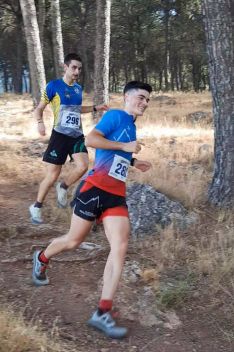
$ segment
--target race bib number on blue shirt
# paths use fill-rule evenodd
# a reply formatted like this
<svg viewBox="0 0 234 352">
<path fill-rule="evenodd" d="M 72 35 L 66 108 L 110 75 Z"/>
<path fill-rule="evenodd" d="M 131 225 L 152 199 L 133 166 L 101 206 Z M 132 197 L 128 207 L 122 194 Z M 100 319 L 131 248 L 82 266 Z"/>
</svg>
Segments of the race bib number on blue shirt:
<svg viewBox="0 0 234 352">
<path fill-rule="evenodd" d="M 114 158 L 113 162 L 109 171 L 108 175 L 116 179 L 121 181 L 126 182 L 128 171 L 130 165 L 130 161 L 118 155 L 115 155 Z"/>
<path fill-rule="evenodd" d="M 80 114 L 78 112 L 70 111 L 64 111 L 62 112 L 61 121 L 61 126 L 66 127 L 72 128 L 76 128 L 76 129 L 80 127 Z"/>
</svg>

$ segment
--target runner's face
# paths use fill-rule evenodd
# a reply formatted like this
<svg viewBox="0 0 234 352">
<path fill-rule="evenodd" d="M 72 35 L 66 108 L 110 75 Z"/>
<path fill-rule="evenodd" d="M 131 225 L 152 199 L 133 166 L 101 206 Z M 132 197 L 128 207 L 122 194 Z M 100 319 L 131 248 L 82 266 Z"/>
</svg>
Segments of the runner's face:
<svg viewBox="0 0 234 352">
<path fill-rule="evenodd" d="M 67 66 L 65 63 L 64 68 L 65 72 L 65 76 L 68 81 L 74 82 L 78 79 L 82 69 L 82 63 L 76 60 L 71 60 L 70 64 Z"/>
<path fill-rule="evenodd" d="M 141 89 L 134 89 L 129 91 L 125 94 L 125 110 L 129 113 L 135 116 L 141 116 L 145 113 L 144 112 L 148 106 L 149 102 L 150 98 L 149 100 L 150 95 L 148 91 Z"/>
</svg>

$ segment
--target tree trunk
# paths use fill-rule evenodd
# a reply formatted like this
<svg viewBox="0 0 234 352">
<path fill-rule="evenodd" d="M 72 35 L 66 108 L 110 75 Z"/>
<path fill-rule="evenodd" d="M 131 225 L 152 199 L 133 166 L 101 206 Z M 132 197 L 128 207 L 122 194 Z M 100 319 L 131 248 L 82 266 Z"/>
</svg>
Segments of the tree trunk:
<svg viewBox="0 0 234 352">
<path fill-rule="evenodd" d="M 44 48 L 44 33 L 45 21 L 46 15 L 45 0 L 40 0 L 38 3 L 38 20 L 39 32 L 41 44 L 42 52 Z"/>
<path fill-rule="evenodd" d="M 92 89 L 92 81 L 90 72 L 89 63 L 87 52 L 87 44 L 86 36 L 84 31 L 82 31 L 81 34 L 81 48 L 79 46 L 78 49 L 81 49 L 82 61 L 83 61 L 83 67 L 84 83 L 84 88 L 87 93 L 90 93 Z"/>
<path fill-rule="evenodd" d="M 103 103 L 108 104 L 109 102 L 109 62 L 110 40 L 110 26 L 111 4 L 111 0 L 97 0 L 96 23 L 96 39 L 95 56 L 94 79 L 94 105 Z M 103 113 L 96 113 L 94 118 L 100 118 Z"/>
<path fill-rule="evenodd" d="M 176 67 L 176 60 L 174 56 L 172 60 L 172 56 L 170 56 L 170 74 L 171 72 L 170 81 L 170 86 L 172 91 L 174 91 L 175 87 L 175 83 Z"/>
<path fill-rule="evenodd" d="M 23 55 L 24 47 L 22 44 L 22 18 L 21 13 L 16 14 L 17 33 L 16 31 L 16 64 L 14 68 L 13 66 L 13 75 L 12 80 L 13 82 L 14 92 L 18 94 L 22 94 L 22 90 L 23 84 L 22 80 L 23 70 Z"/>
<path fill-rule="evenodd" d="M 197 60 L 193 58 L 191 59 L 192 69 L 192 76 L 193 88 L 195 92 L 199 92 L 200 88 L 200 81 L 201 77 L 200 73 L 201 69 L 200 67 L 200 63 L 196 61 Z"/>
<path fill-rule="evenodd" d="M 64 53 L 63 48 L 63 44 L 62 31 L 61 22 L 60 5 L 59 0 L 54 0 L 52 1 L 51 2 L 51 17 L 52 31 L 53 53 L 55 71 L 56 77 L 60 77 L 62 75 L 63 71 Z"/>
<path fill-rule="evenodd" d="M 7 65 L 4 61 L 2 65 L 3 71 L 3 80 L 4 90 L 7 94 L 8 90 L 8 80 L 9 82 L 8 70 Z"/>
<path fill-rule="evenodd" d="M 162 91 L 162 87 L 163 73 L 161 69 L 159 72 L 159 91 Z"/>
<path fill-rule="evenodd" d="M 93 87 L 93 85 L 89 64 L 89 60 L 87 51 L 88 45 L 87 37 L 88 31 L 88 26 L 90 25 L 88 16 L 88 12 L 90 5 L 90 3 L 86 1 L 82 1 L 77 4 L 78 16 L 80 20 L 81 32 L 79 41 L 77 47 L 77 51 L 82 53 L 81 54 L 83 64 L 82 69 L 82 73 L 84 89 L 87 93 L 90 93 Z"/>
<path fill-rule="evenodd" d="M 12 79 L 13 82 L 14 92 L 18 94 L 22 94 L 22 75 L 23 71 L 22 56 L 22 42 L 20 41 L 21 35 L 21 31 L 19 31 L 17 36 L 18 38 L 16 45 L 16 54 L 17 52 L 16 59 L 16 65 Z"/>
<path fill-rule="evenodd" d="M 184 83 L 183 68 L 183 62 L 182 64 L 181 60 L 179 60 L 178 67 L 178 78 L 180 86 L 180 88 L 183 92 L 184 90 Z"/>
<path fill-rule="evenodd" d="M 36 10 L 34 0 L 20 0 L 20 4 L 23 17 L 27 47 L 29 64 L 30 73 L 32 88 L 32 94 L 35 105 L 39 103 L 41 94 L 46 83 L 44 66 L 42 53 L 40 41 L 38 23 L 37 24 Z"/>
<path fill-rule="evenodd" d="M 232 21 L 230 0 L 224 0 L 214 1 L 210 0 L 203 0 L 203 12 L 205 16 L 205 20 L 207 46 L 209 61 L 210 82 L 213 100 L 213 108 L 215 132 L 215 148 L 214 152 L 215 156 L 214 171 L 213 179 L 209 191 L 209 198 L 212 203 L 219 206 L 227 207 L 234 206 L 234 26 Z"/>
<path fill-rule="evenodd" d="M 168 75 L 169 73 L 169 60 L 170 62 L 169 55 L 169 17 L 169 11 L 167 8 L 165 11 L 165 47 L 164 68 L 164 72 L 165 90 L 168 91 L 169 89 Z"/>
</svg>

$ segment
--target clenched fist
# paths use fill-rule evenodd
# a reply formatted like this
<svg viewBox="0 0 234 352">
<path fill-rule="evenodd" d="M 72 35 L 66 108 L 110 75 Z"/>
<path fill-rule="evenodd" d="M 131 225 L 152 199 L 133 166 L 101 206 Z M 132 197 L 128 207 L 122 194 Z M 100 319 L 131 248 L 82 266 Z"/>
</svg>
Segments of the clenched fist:
<svg viewBox="0 0 234 352">
<path fill-rule="evenodd" d="M 131 141 L 133 142 L 125 143 L 124 146 L 123 151 L 128 152 L 134 153 L 137 154 L 139 153 L 141 149 L 141 145 L 145 145 L 143 143 L 136 141 Z"/>
</svg>

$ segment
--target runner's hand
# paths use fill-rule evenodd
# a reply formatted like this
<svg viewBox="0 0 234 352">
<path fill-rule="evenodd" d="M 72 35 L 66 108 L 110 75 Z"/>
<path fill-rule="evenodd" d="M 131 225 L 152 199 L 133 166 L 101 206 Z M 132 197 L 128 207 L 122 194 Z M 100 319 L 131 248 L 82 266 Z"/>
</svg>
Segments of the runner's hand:
<svg viewBox="0 0 234 352">
<path fill-rule="evenodd" d="M 123 151 L 128 152 L 135 153 L 135 154 L 139 153 L 141 149 L 141 145 L 145 145 L 143 143 L 136 141 L 131 141 L 133 142 L 125 143 L 124 142 Z"/>
<path fill-rule="evenodd" d="M 41 136 L 45 136 L 46 135 L 46 131 L 45 126 L 43 121 L 39 122 L 38 123 L 38 131 Z"/>
<path fill-rule="evenodd" d="M 109 110 L 109 106 L 105 104 L 100 104 L 102 105 L 95 105 L 96 110 L 99 111 L 108 111 Z"/>
<path fill-rule="evenodd" d="M 134 167 L 142 171 L 143 172 L 145 172 L 149 170 L 152 166 L 152 164 L 151 163 L 147 161 L 139 160 L 135 159 L 134 163 Z"/>
</svg>

